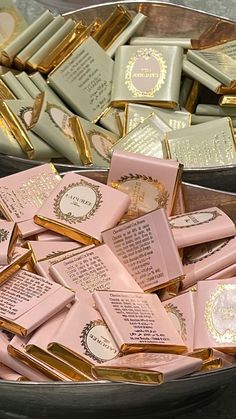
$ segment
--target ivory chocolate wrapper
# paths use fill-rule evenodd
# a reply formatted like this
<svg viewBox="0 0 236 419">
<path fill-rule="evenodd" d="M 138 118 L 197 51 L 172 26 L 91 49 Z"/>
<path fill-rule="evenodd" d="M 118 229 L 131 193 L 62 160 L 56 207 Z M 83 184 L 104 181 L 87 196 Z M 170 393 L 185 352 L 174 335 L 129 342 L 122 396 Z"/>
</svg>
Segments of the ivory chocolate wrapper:
<svg viewBox="0 0 236 419">
<path fill-rule="evenodd" d="M 208 88 L 209 89 L 216 93 L 220 93 L 221 83 L 221 82 L 210 75 L 188 60 L 188 59 L 184 58 L 183 61 L 183 71 L 184 73 Z"/>
<path fill-rule="evenodd" d="M 12 92 L 17 99 L 25 100 L 30 99 L 31 99 L 31 96 L 24 87 L 19 81 L 16 77 L 11 71 L 8 71 L 8 72 L 1 76 L 1 77 L 4 82 Z"/>
<path fill-rule="evenodd" d="M 70 107 L 76 113 L 91 121 L 97 121 L 102 114 L 110 104 L 111 90 L 111 86 L 113 71 L 113 61 L 99 45 L 90 36 L 60 65 L 51 72 L 48 77 L 49 84 L 63 99 Z"/>
<path fill-rule="evenodd" d="M 140 124 L 126 135 L 119 139 L 110 150 L 111 156 L 114 150 L 119 151 L 125 151 L 135 153 L 143 154 L 143 155 L 161 158 L 167 158 L 167 152 L 164 139 L 167 132 L 172 129 L 160 118 L 155 115 L 150 115 Z"/>
<path fill-rule="evenodd" d="M 133 37 L 130 41 L 130 45 L 137 46 L 177 46 L 181 47 L 185 49 L 191 48 L 191 39 L 189 38 L 168 38 L 148 37 L 143 37 L 139 36 L 141 37 Z"/>
<path fill-rule="evenodd" d="M 32 98 L 33 99 L 37 98 L 36 97 L 40 92 L 40 91 L 35 85 L 30 78 L 27 73 L 23 72 L 22 72 L 17 75 L 16 76 L 17 79 L 22 85 L 28 93 Z"/>
<path fill-rule="evenodd" d="M 180 130 L 170 132 L 166 134 L 166 140 L 169 157 L 176 159 L 182 163 L 186 168 L 195 167 L 211 167 L 234 164 L 236 161 L 236 157 L 235 142 L 231 120 L 227 118 L 220 118 L 206 123 Z"/>
<path fill-rule="evenodd" d="M 175 108 L 178 104 L 182 65 L 183 49 L 175 46 L 122 46 L 117 49 L 115 60 L 111 99 L 113 105 L 123 104 L 126 102 L 137 102 L 170 108 Z M 173 78 L 173 71 L 175 75 Z"/>
</svg>

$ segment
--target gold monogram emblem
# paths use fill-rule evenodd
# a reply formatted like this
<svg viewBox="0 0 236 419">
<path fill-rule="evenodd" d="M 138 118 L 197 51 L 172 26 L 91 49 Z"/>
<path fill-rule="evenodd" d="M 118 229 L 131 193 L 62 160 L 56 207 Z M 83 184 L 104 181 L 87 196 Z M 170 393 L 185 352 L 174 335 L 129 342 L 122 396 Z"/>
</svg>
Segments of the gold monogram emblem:
<svg viewBox="0 0 236 419">
<path fill-rule="evenodd" d="M 146 97 L 153 97 L 157 91 L 159 91 L 165 81 L 167 72 L 167 67 L 166 62 L 163 57 L 161 53 L 152 48 L 141 48 L 137 50 L 136 54 L 131 57 L 128 62 L 125 73 L 125 83 L 127 87 L 133 95 L 135 97 L 145 96 Z"/>
</svg>

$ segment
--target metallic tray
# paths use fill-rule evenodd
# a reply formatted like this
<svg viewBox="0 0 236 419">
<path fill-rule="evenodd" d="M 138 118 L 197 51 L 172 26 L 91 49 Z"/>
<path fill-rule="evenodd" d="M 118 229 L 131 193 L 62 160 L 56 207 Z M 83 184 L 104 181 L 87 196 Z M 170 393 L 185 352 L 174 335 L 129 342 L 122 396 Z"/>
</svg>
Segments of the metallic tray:
<svg viewBox="0 0 236 419">
<path fill-rule="evenodd" d="M 109 418 L 116 419 L 141 418 L 152 419 L 158 411 L 158 418 L 170 416 L 188 410 L 215 400 L 219 393 L 226 388 L 229 383 L 236 382 L 236 366 L 199 375 L 170 381 L 159 386 L 150 386 L 119 383 L 100 382 L 72 383 L 48 383 L 14 382 L 0 381 L 0 418 L 25 419 L 29 417 L 38 418 L 90 418 Z M 216 206 L 224 202 L 235 201 L 236 194 L 214 190 L 195 185 L 184 183 L 183 190 L 186 207 L 188 211 L 206 208 L 210 206 Z M 107 170 L 85 170 L 76 172 L 102 182 L 106 182 Z"/>
<path fill-rule="evenodd" d="M 103 19 L 107 17 L 116 3 L 125 4 L 130 10 L 142 12 L 148 16 L 148 21 L 143 30 L 143 35 L 147 36 L 170 37 L 187 37 L 192 39 L 195 46 L 202 45 L 207 45 L 215 39 L 222 39 L 226 40 L 235 39 L 236 35 L 236 22 L 182 6 L 172 4 L 161 1 L 147 1 L 143 2 L 133 1 L 121 1 L 86 7 L 76 11 L 66 13 L 65 16 L 74 18 L 77 20 L 83 18 L 88 22 L 93 20 L 97 15 Z M 228 165 L 230 166 L 205 168 L 201 167 L 192 169 L 184 169 L 183 179 L 187 182 L 217 189 L 236 192 L 236 185 L 234 181 L 236 174 L 236 165 Z M 32 161 L 11 156 L 5 156 L 0 154 L 0 162 L 1 172 L 0 176 L 3 176 L 32 167 L 42 162 Z M 64 162 L 60 163 L 56 162 L 55 164 L 59 172 L 64 172 L 74 170 L 84 169 L 84 167 L 77 167 Z M 182 24 L 175 24 L 180 21 Z"/>
</svg>

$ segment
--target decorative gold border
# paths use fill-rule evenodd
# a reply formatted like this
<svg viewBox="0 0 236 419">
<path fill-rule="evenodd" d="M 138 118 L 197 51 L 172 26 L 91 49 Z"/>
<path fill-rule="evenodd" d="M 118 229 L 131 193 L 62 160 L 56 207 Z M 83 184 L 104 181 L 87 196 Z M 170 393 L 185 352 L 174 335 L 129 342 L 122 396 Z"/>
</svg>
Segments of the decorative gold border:
<svg viewBox="0 0 236 419">
<path fill-rule="evenodd" d="M 66 112 L 66 110 L 59 106 L 54 104 L 48 103 L 47 103 L 46 107 L 45 112 L 49 115 L 50 119 L 55 127 L 61 131 L 65 136 L 71 139 L 73 139 L 73 135 L 66 134 L 64 130 L 56 123 L 51 114 L 51 109 L 56 109 L 62 112 L 69 117 L 68 118 L 68 119 L 72 116 Z"/>
<path fill-rule="evenodd" d="M 172 303 L 169 303 L 164 306 L 164 307 L 168 314 L 168 312 L 169 312 L 175 315 L 177 318 L 180 324 L 181 332 L 181 336 L 184 342 L 186 342 L 187 338 L 186 320 L 183 315 L 183 313 L 179 310 L 177 306 Z"/>
<path fill-rule="evenodd" d="M 236 332 L 232 331 L 228 329 L 226 331 L 223 335 L 218 332 L 215 327 L 214 324 L 213 318 L 214 308 L 216 302 L 219 297 L 225 290 L 230 291 L 236 291 L 236 284 L 222 284 L 217 286 L 216 291 L 212 293 L 209 299 L 205 304 L 204 317 L 208 331 L 217 343 L 236 343 Z M 235 306 L 234 308 L 234 314 L 236 311 Z"/>
<path fill-rule="evenodd" d="M 131 56 L 127 64 L 125 74 L 125 84 L 130 92 L 132 93 L 134 97 L 138 97 L 142 96 L 149 97 L 154 97 L 155 93 L 160 90 L 165 81 L 166 76 L 167 72 L 167 65 L 161 53 L 156 50 L 152 48 L 141 48 L 132 56 Z M 160 67 L 160 74 L 158 79 L 154 87 L 150 90 L 142 91 L 136 88 L 133 83 L 132 79 L 132 75 L 133 67 L 137 60 L 142 57 L 146 60 L 150 57 L 154 57 L 158 63 Z"/>
<path fill-rule="evenodd" d="M 169 200 L 169 194 L 162 183 L 155 179 L 154 179 L 150 176 L 143 175 L 137 174 L 131 174 L 123 176 L 118 180 L 112 182 L 111 185 L 113 188 L 118 189 L 121 184 L 134 180 L 135 181 L 141 180 L 148 183 L 153 184 L 153 185 L 158 191 L 160 195 L 161 196 L 159 196 L 153 199 L 157 202 L 157 208 L 167 208 L 168 198 Z"/>
<path fill-rule="evenodd" d="M 6 45 L 10 43 L 19 33 L 19 26 L 25 23 L 24 22 L 23 18 L 21 18 L 20 13 L 19 15 L 14 7 L 10 7 L 12 8 L 0 8 L 0 13 L 6 13 L 12 16 L 14 20 L 15 24 L 13 32 L 8 36 L 10 37 L 5 38 L 3 42 L 1 43 L 0 44 L 1 49 Z"/>
<path fill-rule="evenodd" d="M 102 326 L 106 327 L 106 326 L 103 320 L 98 319 L 98 320 L 91 321 L 85 325 L 80 336 L 81 344 L 84 349 L 86 355 L 96 361 L 100 364 L 101 364 L 107 360 L 105 360 L 96 356 L 89 348 L 87 342 L 87 337 L 89 333 L 94 327 L 98 326 Z M 116 357 L 118 355 L 115 355 L 112 359 Z"/>
<path fill-rule="evenodd" d="M 100 191 L 99 190 L 99 186 L 93 184 L 85 181 L 83 179 L 76 183 L 72 183 L 67 186 L 64 187 L 58 194 L 54 200 L 53 209 L 55 216 L 60 219 L 67 222 L 70 224 L 79 223 L 85 221 L 86 221 L 94 215 L 97 209 L 101 206 L 102 200 L 102 195 Z M 87 186 L 93 190 L 96 196 L 96 201 L 93 207 L 92 208 L 86 215 L 78 217 L 73 216 L 71 213 L 64 214 L 61 210 L 60 207 L 60 203 L 62 198 L 65 194 L 67 192 L 71 189 L 78 186 Z"/>
<path fill-rule="evenodd" d="M 190 228 L 196 226 L 202 225 L 203 224 L 207 224 L 211 222 L 217 218 L 219 216 L 221 216 L 221 214 L 216 211 L 205 211 L 204 210 L 200 211 L 190 212 L 186 214 L 181 214 L 174 216 L 173 215 L 169 221 L 170 227 L 173 229 L 179 229 Z M 184 226 L 174 226 L 171 224 L 172 220 L 179 219 L 177 218 L 182 218 L 187 215 L 188 216 L 190 216 L 196 214 L 202 214 L 200 213 L 211 214 L 212 216 L 213 217 L 208 220 L 202 222 L 198 222 L 197 224 L 188 225 Z"/>
<path fill-rule="evenodd" d="M 209 257 L 213 255 L 219 251 L 227 245 L 231 240 L 231 238 L 229 239 L 225 239 L 221 245 L 220 245 L 215 249 L 214 249 L 205 255 L 194 259 L 191 259 L 188 255 L 184 255 L 183 265 L 188 265 L 196 263 L 208 258 Z"/>
<path fill-rule="evenodd" d="M 111 141 L 111 140 L 108 136 L 103 133 L 101 133 L 98 131 L 94 129 L 92 130 L 90 130 L 87 132 L 86 133 L 89 140 L 90 145 L 103 160 L 109 163 L 110 163 L 110 158 L 108 154 L 107 153 L 107 158 L 99 152 L 97 148 L 94 145 L 92 141 L 92 136 L 94 135 L 98 135 L 103 138 L 110 143 L 110 147 L 112 147 L 114 145 L 114 141 Z"/>
<path fill-rule="evenodd" d="M 19 111 L 18 115 L 17 115 L 22 122 L 26 129 L 27 129 L 31 126 L 27 124 L 24 117 L 27 112 L 31 112 L 32 113 L 33 111 L 33 107 L 31 106 L 25 106 L 23 107 L 19 110 Z"/>
</svg>

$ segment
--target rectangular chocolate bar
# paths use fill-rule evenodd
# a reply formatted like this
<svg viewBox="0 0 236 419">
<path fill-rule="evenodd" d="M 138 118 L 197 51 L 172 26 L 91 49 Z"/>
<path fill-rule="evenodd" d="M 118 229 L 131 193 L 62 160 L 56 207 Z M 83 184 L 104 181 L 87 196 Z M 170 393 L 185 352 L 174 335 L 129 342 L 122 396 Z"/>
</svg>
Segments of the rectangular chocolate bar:
<svg viewBox="0 0 236 419">
<path fill-rule="evenodd" d="M 213 275 L 222 270 L 227 268 L 236 263 L 236 256 L 235 252 L 236 246 L 236 238 L 235 237 L 231 238 L 228 238 L 202 244 L 188 248 L 185 253 L 184 258 L 183 265 L 185 276 L 182 282 L 182 288 L 185 289 L 195 284 L 199 281 L 207 278 Z"/>
<path fill-rule="evenodd" d="M 163 305 L 169 317 L 173 324 L 185 343 L 188 351 L 193 351 L 194 329 L 195 316 L 194 299 L 193 293 L 191 291 L 182 295 L 176 296 L 167 301 L 164 302 Z"/>
<path fill-rule="evenodd" d="M 151 156 L 161 158 L 167 158 L 167 152 L 165 142 L 164 140 L 167 132 L 172 129 L 160 118 L 156 115 L 150 115 L 140 124 L 126 135 L 119 139 L 110 150 L 110 155 L 115 150 L 121 151 L 125 151 L 135 153 L 139 153 L 147 156 Z"/>
<path fill-rule="evenodd" d="M 236 353 L 235 334 L 234 311 L 234 303 L 236 288 L 236 282 L 235 277 L 229 280 L 199 281 L 197 291 L 196 312 L 195 335 L 194 344 L 196 348 L 211 347 L 227 353 Z"/>
<path fill-rule="evenodd" d="M 75 240 L 85 244 L 99 243 L 102 239 L 101 232 L 106 229 L 112 227 L 118 223 L 130 204 L 130 200 L 128 196 L 123 193 L 91 179 L 72 173 L 67 173 L 62 180 L 50 195 L 47 200 L 34 217 L 34 219 L 37 224 Z M 110 208 L 110 202 L 117 202 L 111 213 Z"/>
<path fill-rule="evenodd" d="M 1 178 L 0 181 L 0 208 L 6 218 L 13 221 L 17 222 L 22 237 L 29 236 L 41 231 L 38 226 L 34 224 L 32 217 L 41 206 L 45 200 L 51 193 L 60 180 L 60 177 L 55 168 L 52 164 L 45 164 L 25 171 Z"/>
<path fill-rule="evenodd" d="M 178 104 L 182 66 L 183 50 L 181 47 L 171 46 L 122 46 L 117 49 L 115 60 L 111 99 L 112 104 L 116 106 L 129 102 L 136 102 L 149 104 L 169 108 L 175 108 Z M 172 76 L 174 71 L 175 77 Z"/>
<path fill-rule="evenodd" d="M 70 290 L 63 287 L 41 276 L 29 272 L 25 270 L 21 270 L 8 279 L 7 283 L 1 286 L 0 303 L 0 327 L 4 329 L 22 336 L 27 336 L 38 327 L 68 304 L 74 300 L 74 293 Z"/>
<path fill-rule="evenodd" d="M 131 383 L 155 385 L 187 375 L 188 375 L 200 369 L 202 365 L 202 360 L 191 358 L 182 355 L 159 353 L 161 354 L 153 353 L 139 353 L 137 354 L 131 354 L 106 362 L 100 366 L 93 367 L 92 372 L 97 379 L 103 379 L 118 382 L 131 382 Z"/>
<path fill-rule="evenodd" d="M 25 249 L 18 246 L 16 246 L 10 262 L 8 265 L 4 264 L 5 265 L 0 265 L 0 285 L 1 285 L 7 281 L 11 276 L 12 275 L 18 271 L 30 260 L 31 256 L 31 252 L 29 249 Z"/>
<path fill-rule="evenodd" d="M 118 346 L 121 353 L 150 352 L 156 352 L 179 353 L 186 351 L 186 346 L 182 339 L 174 327 L 157 295 L 131 292 L 107 291 L 95 291 L 93 294 L 96 308 L 101 314 Z"/>
<path fill-rule="evenodd" d="M 0 363 L 0 378 L 4 380 L 15 381 L 28 381 L 27 378 L 19 374 L 12 369 L 11 369 L 3 364 L 4 363 Z"/>
<path fill-rule="evenodd" d="M 177 190 L 178 184 L 180 180 L 182 172 L 182 168 L 180 164 L 174 161 L 161 159 L 154 157 L 144 156 L 140 154 L 118 151 L 114 151 L 112 157 L 107 183 L 109 186 L 126 193 L 130 196 L 131 202 L 130 206 L 124 217 L 128 219 L 136 217 L 162 207 L 166 209 L 168 215 L 171 214 Z"/>
<path fill-rule="evenodd" d="M 142 292 L 142 290 L 137 283 L 106 244 L 88 250 L 76 253 L 75 250 L 72 255 L 65 254 L 61 261 L 54 263 L 51 266 L 49 270 L 52 277 L 59 283 L 75 291 L 78 301 L 84 301 L 92 306 L 93 306 L 93 299 L 91 294 L 95 290 L 109 290 Z"/>
<path fill-rule="evenodd" d="M 71 108 L 74 112 L 93 122 L 99 119 L 102 114 L 110 104 L 111 90 L 111 85 L 113 74 L 113 61 L 99 45 L 90 36 L 65 60 L 49 74 L 48 79 L 50 85 L 63 99 Z"/>
<path fill-rule="evenodd" d="M 48 346 L 48 350 L 56 356 L 67 362 L 86 376 L 91 379 L 93 379 L 92 370 L 92 366 L 101 364 L 118 356 L 119 352 L 116 344 L 105 323 L 97 310 L 90 306 L 81 302 L 76 302 L 71 308 L 62 325 L 53 338 L 52 342 Z"/>
<path fill-rule="evenodd" d="M 19 374 L 25 377 L 29 380 L 36 381 L 49 381 L 47 377 L 41 372 L 24 364 L 10 355 L 8 351 L 8 346 L 12 344 L 13 343 L 20 338 L 16 337 L 10 336 L 7 336 L 6 332 L 1 330 L 0 333 L 0 362 L 2 362 L 9 368 L 10 368 L 15 371 Z"/>
<path fill-rule="evenodd" d="M 102 233 L 103 240 L 107 244 L 144 291 L 153 291 L 179 281 L 183 275 L 183 269 L 179 254 L 170 228 L 165 211 L 163 208 L 151 212 L 143 216 L 119 225 Z"/>
<path fill-rule="evenodd" d="M 232 124 L 230 118 L 227 117 L 223 118 L 215 119 L 212 121 L 180 130 L 170 132 L 166 134 L 167 149 L 170 157 L 179 160 L 186 168 L 195 167 L 213 167 L 234 164 L 236 161 L 236 155 L 235 142 Z"/>
<path fill-rule="evenodd" d="M 188 49 L 192 47 L 190 38 L 178 38 L 166 37 L 160 38 L 162 37 L 137 36 L 139 37 L 133 37 L 130 41 L 130 45 L 139 46 L 179 46 L 185 49 Z"/>
<path fill-rule="evenodd" d="M 0 265 L 8 265 L 11 261 L 15 248 L 18 235 L 19 231 L 17 226 L 15 222 L 11 222 L 2 220 L 0 220 Z"/>
<path fill-rule="evenodd" d="M 192 246 L 196 244 L 207 242 L 236 235 L 236 229 L 235 225 L 236 219 L 236 214 L 234 211 L 234 207 L 235 203 L 230 204 L 230 203 L 217 207 L 213 207 L 169 217 L 169 221 L 177 247 L 182 248 Z"/>
</svg>

